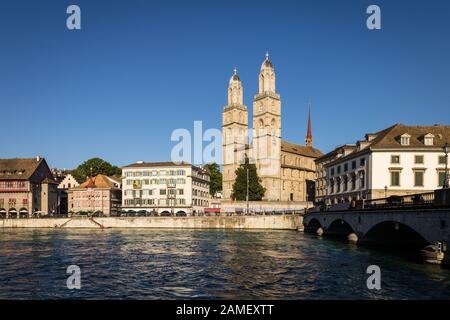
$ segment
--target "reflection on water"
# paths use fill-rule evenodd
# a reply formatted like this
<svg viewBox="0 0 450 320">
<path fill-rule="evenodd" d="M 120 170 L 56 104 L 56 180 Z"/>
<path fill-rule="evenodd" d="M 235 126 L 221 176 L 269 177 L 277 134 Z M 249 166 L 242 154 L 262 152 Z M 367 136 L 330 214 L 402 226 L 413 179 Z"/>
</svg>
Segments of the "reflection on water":
<svg viewBox="0 0 450 320">
<path fill-rule="evenodd" d="M 73 298 L 100 299 L 108 298 L 123 299 L 347 299 L 433 299 L 437 298 L 446 299 L 450 298 L 450 271 L 436 266 L 427 266 L 380 251 L 367 249 L 291 231 L 158 230 L 75 230 L 27 230 L 1 229 L 0 234 L 0 299 L 40 299 Z M 380 265 L 382 272 L 382 289 L 378 292 L 366 289 L 366 267 L 373 264 Z M 66 267 L 74 264 L 80 266 L 82 273 L 81 290 L 67 290 L 66 285 Z"/>
</svg>

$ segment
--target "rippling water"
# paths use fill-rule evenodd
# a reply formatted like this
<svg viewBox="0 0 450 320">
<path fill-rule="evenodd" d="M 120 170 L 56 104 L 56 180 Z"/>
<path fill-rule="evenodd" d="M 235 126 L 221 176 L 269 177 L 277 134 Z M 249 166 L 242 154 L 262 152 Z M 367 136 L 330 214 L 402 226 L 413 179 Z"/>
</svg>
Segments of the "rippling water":
<svg viewBox="0 0 450 320">
<path fill-rule="evenodd" d="M 393 299 L 450 299 L 450 271 L 436 266 L 428 266 L 367 248 L 358 247 L 293 231 L 228 231 L 206 230 L 118 230 L 32 230 L 2 229 L 0 233 L 0 299 L 44 299 L 67 298 L 102 299 L 106 298 L 121 299 Z M 382 290 L 375 292 L 366 288 L 366 267 L 373 264 L 380 266 L 382 273 Z M 69 290 L 66 286 L 66 268 L 70 265 L 78 265 L 81 269 L 81 290 Z"/>
</svg>

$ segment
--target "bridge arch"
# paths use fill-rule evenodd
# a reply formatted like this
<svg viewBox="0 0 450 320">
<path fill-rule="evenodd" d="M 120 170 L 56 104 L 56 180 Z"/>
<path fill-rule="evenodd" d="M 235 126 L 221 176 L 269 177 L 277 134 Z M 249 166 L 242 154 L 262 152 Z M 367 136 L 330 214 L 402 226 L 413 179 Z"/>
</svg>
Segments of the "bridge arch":
<svg viewBox="0 0 450 320">
<path fill-rule="evenodd" d="M 318 219 L 314 218 L 312 218 L 305 226 L 305 232 L 316 233 L 316 232 L 319 228 L 323 228 L 321 224 Z"/>
<path fill-rule="evenodd" d="M 408 247 L 410 248 L 421 249 L 428 245 L 429 243 L 420 233 L 404 223 L 392 220 L 384 221 L 376 224 L 369 229 L 361 240 L 361 243 L 366 244 L 382 246 L 399 247 Z"/>
<path fill-rule="evenodd" d="M 340 218 L 331 222 L 325 232 L 326 235 L 338 237 L 347 239 L 347 238 L 350 234 L 355 233 L 355 231 L 351 225 L 348 222 L 341 218 Z"/>
</svg>

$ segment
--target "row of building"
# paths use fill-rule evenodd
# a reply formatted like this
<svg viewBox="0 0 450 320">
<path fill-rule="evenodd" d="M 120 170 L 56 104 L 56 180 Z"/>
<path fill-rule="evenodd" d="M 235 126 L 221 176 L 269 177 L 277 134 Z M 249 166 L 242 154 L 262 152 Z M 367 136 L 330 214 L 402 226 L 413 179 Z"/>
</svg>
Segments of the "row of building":
<svg viewBox="0 0 450 320">
<path fill-rule="evenodd" d="M 122 176 L 108 176 L 100 174 L 82 181 L 77 180 L 68 172 L 63 171 L 51 170 L 43 157 L 19 159 L 0 159 L 0 217 L 27 217 L 35 215 L 78 213 L 100 213 L 104 215 L 119 215 L 124 212 L 138 214 L 179 215 L 188 215 L 203 212 L 212 205 L 214 201 L 209 194 L 210 177 L 208 171 L 202 168 L 185 163 L 162 162 L 150 163 L 139 161 L 122 168 Z"/>
<path fill-rule="evenodd" d="M 105 215 L 118 215 L 122 212 L 151 213 L 162 215 L 187 215 L 201 213 L 213 208 L 220 208 L 220 201 L 211 197 L 209 192 L 210 178 L 209 174 L 205 169 L 186 163 L 160 162 L 150 163 L 139 161 L 122 168 L 122 176 L 111 176 L 99 175 L 89 178 L 85 181 L 78 181 L 68 172 L 51 171 L 45 159 L 39 157 L 22 159 L 0 159 L 0 216 L 28 216 L 39 213 L 44 214 L 91 212 L 100 212 Z M 448 183 L 448 156 L 444 150 L 450 140 L 450 126 L 439 125 L 429 126 L 410 126 L 397 124 L 376 133 L 367 133 L 363 139 L 353 144 L 345 144 L 315 159 L 313 168 L 309 168 L 315 173 L 315 199 L 311 199 L 317 204 L 335 204 L 361 199 L 377 199 L 397 195 L 404 195 L 430 192 Z M 307 189 L 307 181 L 303 179 L 304 187 L 299 189 Z M 286 201 L 295 201 L 291 195 Z M 283 165 L 282 170 L 291 168 Z"/>
</svg>

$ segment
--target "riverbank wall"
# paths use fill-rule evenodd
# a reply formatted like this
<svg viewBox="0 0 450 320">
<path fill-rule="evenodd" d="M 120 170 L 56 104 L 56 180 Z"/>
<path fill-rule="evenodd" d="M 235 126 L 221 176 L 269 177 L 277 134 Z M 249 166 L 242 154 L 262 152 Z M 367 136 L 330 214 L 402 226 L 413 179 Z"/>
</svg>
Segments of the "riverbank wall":
<svg viewBox="0 0 450 320">
<path fill-rule="evenodd" d="M 303 231 L 303 218 L 301 215 L 294 214 L 290 215 L 272 215 L 250 216 L 221 216 L 167 217 L 110 217 L 96 218 L 81 217 L 63 218 L 50 218 L 4 219 L 0 220 L 0 228 L 63 228 L 67 229 L 72 228 L 94 229 L 109 228 L 150 228 L 183 229 L 260 229 L 283 230 L 298 230 Z"/>
</svg>

